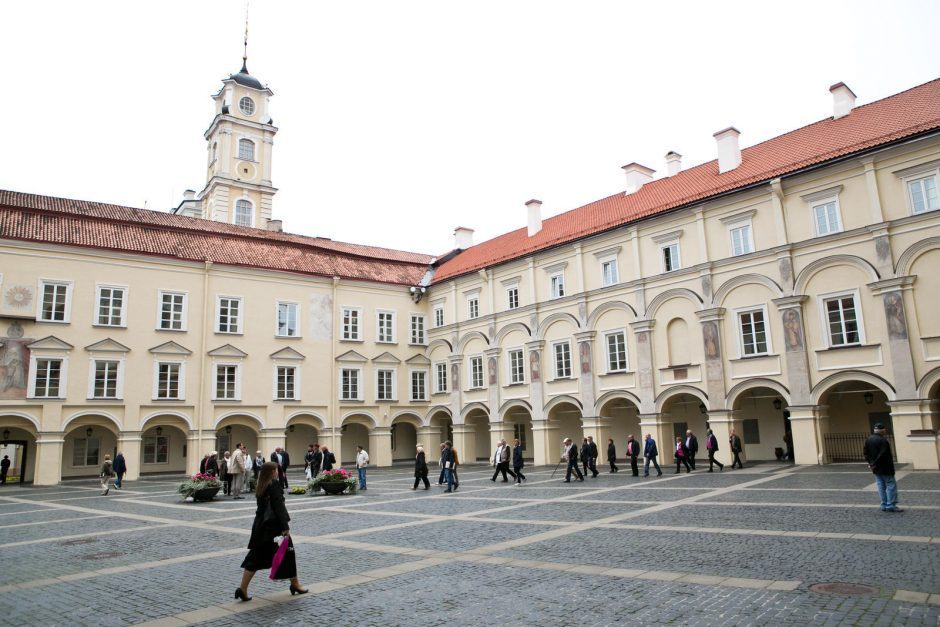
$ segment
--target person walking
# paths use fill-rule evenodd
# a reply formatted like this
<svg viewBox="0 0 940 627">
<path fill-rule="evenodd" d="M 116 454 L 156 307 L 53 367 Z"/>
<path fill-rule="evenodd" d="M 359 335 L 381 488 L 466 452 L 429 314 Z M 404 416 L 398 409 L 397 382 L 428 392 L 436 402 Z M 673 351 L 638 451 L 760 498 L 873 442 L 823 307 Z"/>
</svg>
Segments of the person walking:
<svg viewBox="0 0 940 627">
<path fill-rule="evenodd" d="M 723 471 L 723 464 L 715 458 L 715 454 L 718 450 L 718 440 L 710 428 L 706 432 L 706 447 L 709 463 L 709 468 L 708 472 L 713 472 L 713 465 L 718 465 L 720 471 Z"/>
<path fill-rule="evenodd" d="M 627 454 L 630 459 L 631 469 L 633 477 L 639 476 L 638 465 L 637 461 L 640 453 L 640 446 L 632 434 L 629 434 L 627 442 Z"/>
<path fill-rule="evenodd" d="M 512 457 L 512 453 L 505 439 L 501 439 L 497 451 L 497 455 L 498 461 L 494 475 L 492 480 L 495 481 L 498 473 L 502 474 L 503 478 L 502 482 L 508 482 L 507 474 L 515 479 L 516 479 L 516 475 L 513 470 L 508 469 Z"/>
<path fill-rule="evenodd" d="M 691 430 L 687 430 L 686 434 L 685 443 L 688 453 L 688 461 L 692 470 L 696 470 L 696 460 L 695 460 L 699 447 L 697 437 L 693 434 Z"/>
<path fill-rule="evenodd" d="M 459 480 L 458 467 L 460 464 L 458 453 L 458 451 L 455 446 L 451 443 L 450 450 L 453 465 L 451 469 L 451 473 L 453 477 L 454 488 L 452 489 L 457 490 L 459 487 Z"/>
<path fill-rule="evenodd" d="M 222 458 L 219 462 L 219 467 L 220 477 L 223 483 L 223 495 L 231 495 L 232 476 L 229 469 L 231 454 L 229 451 L 225 451 Z"/>
<path fill-rule="evenodd" d="M 290 591 L 291 595 L 308 593 L 308 589 L 302 587 L 297 576 L 296 557 L 290 535 L 289 521 L 290 517 L 287 511 L 283 492 L 278 479 L 280 472 L 278 464 L 274 462 L 265 462 L 260 470 L 256 490 L 257 508 L 248 545 L 249 552 L 241 564 L 243 571 L 240 585 L 234 593 L 235 599 L 245 602 L 250 601 L 252 597 L 248 595 L 249 584 L 257 571 L 271 568 L 274 557 L 280 545 L 276 541 L 279 536 L 282 542 L 288 542 L 287 553 L 274 575 L 274 579 L 290 579 Z"/>
<path fill-rule="evenodd" d="M 336 460 L 335 456 L 329 449 L 326 445 L 321 446 L 322 458 L 322 471 L 332 470 Z"/>
<path fill-rule="evenodd" d="M 232 492 L 233 500 L 242 499 L 241 492 L 243 491 L 245 478 L 247 474 L 247 466 L 243 450 L 242 443 L 238 443 L 232 456 L 229 463 L 229 472 L 232 478 Z"/>
<path fill-rule="evenodd" d="M 871 471 L 874 475 L 876 485 L 881 501 L 881 511 L 886 512 L 904 512 L 901 508 L 897 507 L 898 493 L 891 445 L 886 437 L 886 429 L 882 423 L 876 423 L 873 427 L 873 434 L 869 436 L 864 444 L 863 453 Z"/>
<path fill-rule="evenodd" d="M 651 462 L 657 471 L 657 476 L 662 476 L 662 472 L 660 467 L 657 462 L 658 450 L 656 443 L 649 432 L 645 437 L 644 456 L 644 477 L 649 477 L 649 469 Z"/>
<path fill-rule="evenodd" d="M 451 451 L 452 443 L 449 441 L 445 441 L 441 456 L 445 474 L 445 480 L 448 486 L 444 493 L 450 493 L 454 491 L 453 467 L 454 467 L 452 449 Z"/>
<path fill-rule="evenodd" d="M 11 463 L 8 455 L 4 455 L 3 459 L 0 463 L 0 486 L 6 483 Z"/>
<path fill-rule="evenodd" d="M 596 478 L 599 474 L 596 464 L 599 455 L 599 451 L 597 445 L 594 441 L 592 436 L 587 436 L 589 451 L 589 463 L 588 468 L 593 473 L 593 477 Z"/>
<path fill-rule="evenodd" d="M 494 473 L 491 479 L 492 482 L 495 482 L 500 471 L 500 465 L 502 454 L 502 444 L 501 440 L 497 440 L 493 454 L 491 459 L 494 469 Z M 507 480 L 504 476 L 504 481 L 508 481 Z"/>
<path fill-rule="evenodd" d="M 521 469 L 524 467 L 523 453 L 523 449 L 519 439 L 514 439 L 512 454 L 512 462 L 515 479 L 515 485 L 520 485 L 526 478 Z"/>
<path fill-rule="evenodd" d="M 570 482 L 572 471 L 576 474 L 578 480 L 584 482 L 584 477 L 578 466 L 578 446 L 573 442 L 571 438 L 564 439 L 564 453 L 562 460 L 567 462 L 565 482 Z"/>
<path fill-rule="evenodd" d="M 445 443 L 441 441 L 440 446 L 440 451 L 438 463 L 440 468 L 440 473 L 438 483 L 438 485 L 443 485 L 446 477 L 443 456 L 443 452 L 445 448 Z"/>
<path fill-rule="evenodd" d="M 314 458 L 315 454 L 315 444 L 309 444 L 307 450 L 304 455 L 304 470 L 305 476 L 308 481 L 312 479 L 314 475 L 312 471 L 312 462 Z"/>
<path fill-rule="evenodd" d="M 116 455 L 113 464 L 113 468 L 116 478 L 114 482 L 114 487 L 117 489 L 121 489 L 123 484 L 122 483 L 124 474 L 127 472 L 127 467 L 125 459 L 122 452 L 119 451 Z"/>
<path fill-rule="evenodd" d="M 590 446 L 587 437 L 583 437 L 580 449 L 580 461 L 583 469 L 583 473 L 585 476 L 589 473 L 590 455 Z"/>
<path fill-rule="evenodd" d="M 610 467 L 610 473 L 614 473 L 618 472 L 618 468 L 616 464 L 616 449 L 613 438 L 608 440 L 607 454 L 608 460 Z"/>
<path fill-rule="evenodd" d="M 103 463 L 100 469 L 100 473 L 101 495 L 108 495 L 110 488 L 109 483 L 113 475 L 113 464 L 109 454 L 105 454 Z"/>
<path fill-rule="evenodd" d="M 221 478 L 218 456 L 218 451 L 211 451 L 206 462 L 204 475 L 216 476 Z"/>
<path fill-rule="evenodd" d="M 681 470 L 681 465 L 684 464 L 686 468 L 687 473 L 691 472 L 690 465 L 688 459 L 689 453 L 685 443 L 681 436 L 676 436 L 676 443 L 675 455 L 676 461 L 676 474 L 679 474 Z"/>
<path fill-rule="evenodd" d="M 729 439 L 730 450 L 731 450 L 733 457 L 731 468 L 735 469 L 736 464 L 738 468 L 743 469 L 743 464 L 740 459 L 740 453 L 743 452 L 741 438 L 736 434 L 734 429 L 731 429 Z"/>
<path fill-rule="evenodd" d="M 290 463 L 289 459 L 289 455 L 286 450 L 281 447 L 276 447 L 275 451 L 271 456 L 270 461 L 276 462 L 279 468 L 278 479 L 281 486 L 284 490 L 288 488 L 287 471 Z"/>
<path fill-rule="evenodd" d="M 257 484 L 257 480 L 261 469 L 265 461 L 262 451 L 258 450 L 252 464 L 253 477 L 255 484 Z"/>
<path fill-rule="evenodd" d="M 430 487 L 430 483 L 428 479 L 428 467 L 426 462 L 426 458 L 423 446 L 419 444 L 416 446 L 415 469 L 414 475 L 415 477 L 414 484 L 412 489 L 417 490 L 419 482 L 423 481 L 425 485 L 424 490 L 428 490 Z"/>
<path fill-rule="evenodd" d="M 356 465 L 358 473 L 359 489 L 362 490 L 367 490 L 366 479 L 366 469 L 369 462 L 369 455 L 364 449 L 362 445 L 358 445 L 357 450 Z"/>
</svg>

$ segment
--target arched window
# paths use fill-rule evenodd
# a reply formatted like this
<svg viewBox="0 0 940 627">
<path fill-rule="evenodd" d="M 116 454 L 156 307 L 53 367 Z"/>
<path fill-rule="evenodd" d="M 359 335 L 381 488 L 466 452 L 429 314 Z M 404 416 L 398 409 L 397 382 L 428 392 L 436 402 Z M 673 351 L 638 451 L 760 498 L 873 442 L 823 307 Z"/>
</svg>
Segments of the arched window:
<svg viewBox="0 0 940 627">
<path fill-rule="evenodd" d="M 250 201 L 243 199 L 238 199 L 235 204 L 235 224 L 241 226 L 252 226 L 252 205 Z"/>
<path fill-rule="evenodd" d="M 211 162 L 215 162 L 217 158 L 217 150 L 218 146 L 217 142 L 214 142 L 212 146 L 211 157 Z"/>
<path fill-rule="evenodd" d="M 254 161 L 254 151 L 255 149 L 254 142 L 248 139 L 239 139 L 239 159 L 243 160 Z"/>
</svg>

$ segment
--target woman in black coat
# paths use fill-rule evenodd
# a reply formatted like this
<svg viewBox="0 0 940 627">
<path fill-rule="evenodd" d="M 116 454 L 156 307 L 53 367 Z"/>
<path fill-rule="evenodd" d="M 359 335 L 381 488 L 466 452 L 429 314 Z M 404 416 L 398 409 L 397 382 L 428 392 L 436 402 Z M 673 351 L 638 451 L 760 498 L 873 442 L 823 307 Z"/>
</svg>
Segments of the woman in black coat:
<svg viewBox="0 0 940 627">
<path fill-rule="evenodd" d="M 417 489 L 419 482 L 423 480 L 425 485 L 424 489 L 427 490 L 431 487 L 428 478 L 428 468 L 424 450 L 422 446 L 418 445 L 416 448 L 417 452 L 415 460 L 415 478 L 413 490 Z"/>
<path fill-rule="evenodd" d="M 618 468 L 616 465 L 616 448 L 613 439 L 609 439 L 608 444 L 607 455 L 611 470 L 609 471 L 612 473 L 618 472 Z"/>
<path fill-rule="evenodd" d="M 524 465 L 523 454 L 523 449 L 519 439 L 515 439 L 512 454 L 512 460 L 514 472 L 516 476 L 515 482 L 517 486 L 527 479 L 526 478 L 522 471 Z"/>
<path fill-rule="evenodd" d="M 271 462 L 265 462 L 259 473 L 256 491 L 257 508 L 248 545 L 249 552 L 241 565 L 243 572 L 241 584 L 235 591 L 235 598 L 244 601 L 252 600 L 247 593 L 250 582 L 257 570 L 270 569 L 275 554 L 279 546 L 274 540 L 279 536 L 283 537 L 282 542 L 289 542 L 288 551 L 275 576 L 276 579 L 290 579 L 290 595 L 307 593 L 308 589 L 302 588 L 297 577 L 295 556 L 292 542 L 290 538 L 289 523 L 290 518 L 285 505 L 284 493 L 277 480 L 278 474 L 278 464 Z"/>
</svg>

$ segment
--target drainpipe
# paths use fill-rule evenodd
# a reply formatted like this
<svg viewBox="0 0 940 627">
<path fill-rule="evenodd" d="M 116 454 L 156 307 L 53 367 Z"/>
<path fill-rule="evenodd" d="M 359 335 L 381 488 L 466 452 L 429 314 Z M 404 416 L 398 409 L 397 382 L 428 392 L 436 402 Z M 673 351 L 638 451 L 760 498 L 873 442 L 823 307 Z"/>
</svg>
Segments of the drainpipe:
<svg viewBox="0 0 940 627">
<path fill-rule="evenodd" d="M 334 330 L 337 328 L 338 316 L 338 310 L 336 306 L 338 285 L 340 280 L 339 276 L 334 276 L 332 284 L 331 303 L 331 307 L 333 314 L 333 324 L 331 328 L 331 358 L 329 366 L 330 370 L 330 382 L 331 388 L 330 393 L 330 421 L 333 426 L 331 430 L 331 449 L 336 455 L 336 429 L 341 427 L 337 425 L 338 399 L 338 375 L 336 371 L 337 341 L 337 334 Z M 341 455 L 338 455 L 341 467 L 342 461 Z"/>
<path fill-rule="evenodd" d="M 207 347 L 206 343 L 211 321 L 209 307 L 209 296 L 208 292 L 209 276 L 213 263 L 206 258 L 204 265 L 202 308 L 204 313 L 199 358 L 199 369 L 200 375 L 198 381 L 197 403 L 195 403 L 197 431 L 197 452 L 190 451 L 190 456 L 195 455 L 197 472 L 202 453 L 201 448 L 203 432 L 203 416 L 209 413 L 204 411 L 208 403 L 203 394 L 208 387 L 206 383 L 207 372 L 205 367 Z"/>
</svg>

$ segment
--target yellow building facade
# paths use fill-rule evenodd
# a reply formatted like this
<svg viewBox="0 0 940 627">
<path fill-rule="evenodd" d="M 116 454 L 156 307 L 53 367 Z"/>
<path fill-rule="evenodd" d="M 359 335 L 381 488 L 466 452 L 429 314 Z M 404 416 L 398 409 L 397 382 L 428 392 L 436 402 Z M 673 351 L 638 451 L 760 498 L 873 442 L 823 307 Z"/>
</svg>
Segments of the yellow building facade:
<svg viewBox="0 0 940 627">
<path fill-rule="evenodd" d="M 940 308 L 940 117 L 937 81 L 859 108 L 845 85 L 835 85 L 833 118 L 741 151 L 735 128 L 716 133 L 718 160 L 683 171 L 674 152 L 667 156 L 667 176 L 656 179 L 645 166 L 626 165 L 627 192 L 543 221 L 538 200 L 527 204 L 529 227 L 474 246 L 463 229 L 453 252 L 442 258 L 287 235 L 273 219 L 271 161 L 275 128 L 266 110 L 270 91 L 244 69 L 223 82 L 208 132 L 207 182 L 169 215 L 0 191 L 0 429 L 3 441 L 18 443 L 25 479 L 42 485 L 96 473 L 104 453 L 124 452 L 131 480 L 145 473 L 194 472 L 205 453 L 242 443 L 267 455 L 284 445 L 297 465 L 309 443 L 327 444 L 346 463 L 362 443 L 378 466 L 413 458 L 415 444 L 453 440 L 464 462 L 488 458 L 497 438 L 519 438 L 535 464 L 555 463 L 564 437 L 614 440 L 622 456 L 627 435 L 653 434 L 667 464 L 675 434 L 715 432 L 726 462 L 731 429 L 742 437 L 745 460 L 777 460 L 790 439 L 799 465 L 856 460 L 874 421 L 888 424 L 899 462 L 926 469 L 940 469 L 940 322 L 932 314 Z"/>
</svg>

